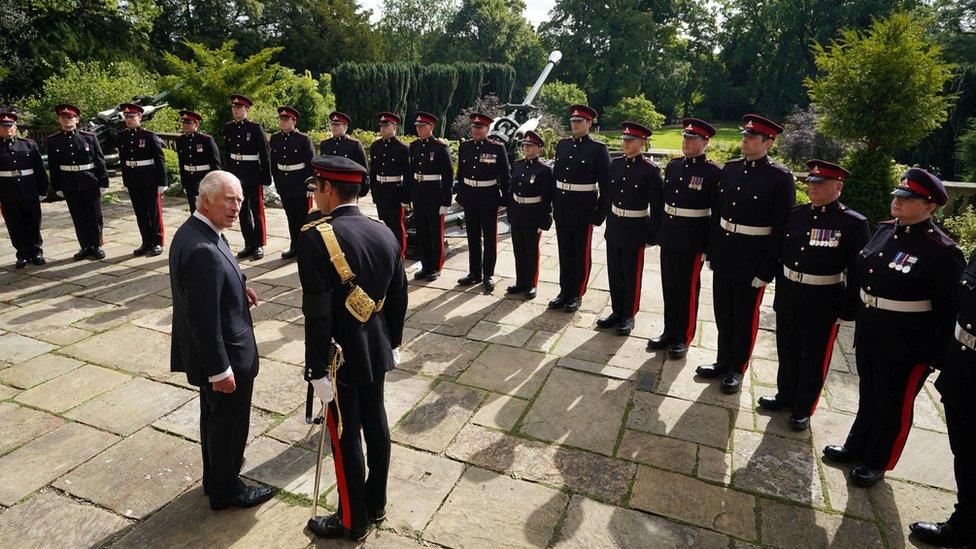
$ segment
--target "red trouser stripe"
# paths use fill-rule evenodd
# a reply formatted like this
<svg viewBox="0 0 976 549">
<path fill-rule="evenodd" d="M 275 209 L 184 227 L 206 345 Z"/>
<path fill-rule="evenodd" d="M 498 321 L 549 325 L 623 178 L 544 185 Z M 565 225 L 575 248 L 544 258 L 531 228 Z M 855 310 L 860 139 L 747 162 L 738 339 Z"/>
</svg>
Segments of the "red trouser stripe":
<svg viewBox="0 0 976 549">
<path fill-rule="evenodd" d="M 313 204 L 313 197 L 307 197 L 307 212 L 310 211 L 311 211 Z"/>
<path fill-rule="evenodd" d="M 405 256 L 407 244 L 406 232 L 405 223 L 405 210 L 402 205 L 399 207 L 400 213 L 400 221 L 401 259 L 405 259 Z"/>
<path fill-rule="evenodd" d="M 444 236 L 445 216 L 446 215 L 442 214 L 439 217 L 439 234 L 438 238 L 437 245 L 440 251 L 439 256 L 438 270 L 441 270 L 445 261 Z"/>
<path fill-rule="evenodd" d="M 818 405 L 822 392 L 823 388 L 828 372 L 835 340 L 839 330 L 839 324 L 834 324 L 832 328 L 826 345 L 822 367 L 822 377 L 821 390 L 818 392 L 814 402 L 809 412 L 808 416 L 812 416 Z"/>
<path fill-rule="evenodd" d="M 696 331 L 699 288 L 699 284 L 701 269 L 703 264 L 702 253 L 698 252 L 695 256 L 692 272 L 688 306 L 689 307 L 688 320 L 685 343 L 690 346 L 695 335 Z"/>
<path fill-rule="evenodd" d="M 751 331 L 751 337 L 749 349 L 747 356 L 740 369 L 740 373 L 744 374 L 747 370 L 754 348 L 756 340 L 760 312 L 760 308 L 765 288 L 765 286 L 763 286 L 758 289 L 752 322 Z"/>
<path fill-rule="evenodd" d="M 641 294 L 642 278 L 645 255 L 645 250 L 642 246 L 638 251 L 637 263 L 635 277 L 635 290 L 634 299 L 631 316 L 635 316 L 639 309 Z"/>
<path fill-rule="evenodd" d="M 914 366 L 908 378 L 903 397 L 900 425 L 898 435 L 893 444 L 890 457 L 885 469 L 892 470 L 897 463 L 901 455 L 909 433 L 912 424 L 914 403 L 915 397 L 920 389 L 920 383 L 928 367 L 925 363 L 919 363 Z"/>
<path fill-rule="evenodd" d="M 536 252 L 537 260 L 536 267 L 533 279 L 533 286 L 538 286 L 541 259 L 540 250 L 539 250 L 541 242 L 541 232 L 537 230 L 537 241 Z"/>
<path fill-rule="evenodd" d="M 259 216 L 258 222 L 261 227 L 262 238 L 261 245 L 264 246 L 267 244 L 267 233 L 266 229 L 264 208 L 263 197 L 263 185 L 258 185 L 258 194 Z"/>
<path fill-rule="evenodd" d="M 584 263 L 585 265 L 583 279 L 582 279 L 579 293 L 579 297 L 582 298 L 586 291 L 591 268 L 591 249 L 593 225 L 589 224 L 587 227 L 587 242 L 585 248 L 585 254 Z"/>
<path fill-rule="evenodd" d="M 165 229 L 163 216 L 162 197 L 162 193 L 157 193 L 157 204 L 159 221 L 160 235 L 160 245 L 163 245 L 165 242 Z"/>
<path fill-rule="evenodd" d="M 327 406 L 327 423 L 334 452 L 334 461 L 337 483 L 337 488 L 340 500 L 340 505 L 342 509 L 342 521 L 343 525 L 347 530 L 351 528 L 351 510 L 349 500 L 348 486 L 346 482 L 340 440 L 337 434 L 337 430 L 332 410 L 333 403 Z"/>
</svg>

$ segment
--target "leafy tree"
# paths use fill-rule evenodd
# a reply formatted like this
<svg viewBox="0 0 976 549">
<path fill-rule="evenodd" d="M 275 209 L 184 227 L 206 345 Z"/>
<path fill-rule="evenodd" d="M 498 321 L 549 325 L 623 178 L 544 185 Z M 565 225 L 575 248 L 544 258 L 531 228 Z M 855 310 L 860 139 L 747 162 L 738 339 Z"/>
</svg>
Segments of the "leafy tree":
<svg viewBox="0 0 976 549">
<path fill-rule="evenodd" d="M 424 60 L 426 51 L 442 36 L 448 23 L 457 10 L 457 0 L 383 0 L 382 16 L 377 27 L 386 45 L 385 60 L 399 62 L 420 62 Z"/>
<path fill-rule="evenodd" d="M 634 121 L 654 129 L 661 128 L 666 118 L 655 109 L 654 103 L 641 94 L 636 96 L 624 98 L 615 105 L 605 110 L 601 118 L 601 125 L 606 129 L 617 128 L 622 121 Z"/>
<path fill-rule="evenodd" d="M 543 111 L 558 120 L 568 120 L 569 106 L 575 104 L 587 104 L 588 100 L 585 92 L 577 84 L 566 83 L 556 80 L 547 82 L 541 88 L 536 101 L 537 105 L 541 107 Z"/>
<path fill-rule="evenodd" d="M 797 166 L 803 165 L 807 160 L 815 158 L 835 162 L 844 156 L 845 150 L 844 144 L 835 139 L 831 139 L 817 130 L 817 114 L 814 106 L 803 109 L 797 107 L 786 119 L 784 125 L 785 130 L 778 140 L 777 148 L 780 155 L 790 164 Z"/>
<path fill-rule="evenodd" d="M 966 128 L 961 134 L 957 141 L 955 150 L 960 166 L 957 173 L 966 181 L 976 181 L 976 118 L 971 118 Z"/>
</svg>

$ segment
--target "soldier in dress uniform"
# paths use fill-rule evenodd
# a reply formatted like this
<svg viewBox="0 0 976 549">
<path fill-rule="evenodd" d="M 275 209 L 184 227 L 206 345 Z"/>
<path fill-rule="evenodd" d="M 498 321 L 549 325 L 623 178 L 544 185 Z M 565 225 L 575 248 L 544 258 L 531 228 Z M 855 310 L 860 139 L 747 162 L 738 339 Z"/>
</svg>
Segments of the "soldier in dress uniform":
<svg viewBox="0 0 976 549">
<path fill-rule="evenodd" d="M 869 239 L 870 232 L 864 216 L 839 202 L 845 179 L 851 174 L 838 165 L 820 160 L 811 160 L 807 162 L 810 204 L 798 205 L 792 209 L 786 220 L 781 258 L 782 269 L 777 275 L 775 299 L 777 348 L 779 360 L 776 395 L 758 397 L 758 403 L 761 408 L 772 411 L 788 408 L 792 410 L 789 425 L 798 432 L 807 429 L 821 394 L 829 367 L 840 320 L 853 320 L 858 304 L 857 256 Z"/>
<path fill-rule="evenodd" d="M 406 184 L 412 189 L 411 198 L 415 220 L 418 255 L 421 261 L 421 269 L 413 274 L 414 279 L 424 279 L 432 281 L 438 278 L 445 259 L 444 240 L 444 221 L 452 200 L 453 165 L 450 151 L 447 144 L 433 137 L 434 127 L 438 121 L 436 115 L 419 110 L 415 115 L 415 126 L 418 138 L 410 144 L 408 149 L 410 168 Z"/>
<path fill-rule="evenodd" d="M 511 226 L 511 237 L 516 267 L 516 282 L 505 290 L 507 294 L 523 293 L 528 300 L 536 296 L 538 282 L 540 257 L 539 248 L 542 232 L 549 229 L 552 225 L 551 208 L 552 196 L 555 190 L 555 181 L 551 168 L 540 161 L 539 156 L 546 144 L 540 135 L 531 130 L 526 132 L 520 147 L 525 158 L 514 161 L 511 170 L 511 195 L 507 210 L 508 221 Z"/>
<path fill-rule="evenodd" d="M 244 201 L 240 215 L 241 230 L 245 241 L 245 247 L 236 255 L 240 259 L 251 257 L 258 260 L 264 257 L 263 247 L 266 243 L 267 233 L 264 211 L 263 187 L 272 184 L 269 156 L 269 145 L 264 131 L 261 125 L 247 119 L 248 110 L 254 103 L 248 98 L 239 94 L 231 95 L 231 110 L 234 119 L 224 124 L 224 135 L 228 156 L 227 170 L 240 178 L 244 195 Z"/>
<path fill-rule="evenodd" d="M 401 246 L 401 254 L 405 257 L 407 246 L 405 220 L 406 211 L 409 207 L 411 189 L 408 185 L 410 166 L 408 147 L 397 138 L 397 131 L 401 121 L 400 117 L 390 112 L 378 112 L 380 139 L 375 140 L 370 147 L 369 178 L 373 201 L 377 208 L 378 216 L 393 232 Z"/>
<path fill-rule="evenodd" d="M 272 172 L 276 189 L 281 198 L 289 229 L 290 241 L 289 249 L 281 254 L 282 259 L 293 259 L 297 254 L 300 228 L 307 222 L 308 213 L 312 206 L 312 199 L 307 190 L 306 180 L 312 175 L 311 160 L 315 155 L 314 146 L 309 136 L 294 129 L 301 114 L 295 108 L 281 105 L 278 109 L 280 131 L 270 137 L 270 151 Z"/>
<path fill-rule="evenodd" d="M 164 240 L 164 229 L 161 194 L 169 184 L 166 172 L 163 144 L 156 134 L 141 127 L 142 116 L 144 109 L 139 105 L 125 102 L 118 107 L 124 118 L 126 128 L 117 133 L 116 138 L 120 161 L 123 183 L 128 191 L 142 239 L 141 245 L 132 253 L 137 256 L 143 255 L 154 256 L 161 254 Z"/>
<path fill-rule="evenodd" d="M 506 148 L 501 143 L 486 138 L 493 118 L 483 113 L 475 112 L 469 115 L 471 127 L 471 139 L 462 141 L 459 146 L 459 163 L 457 177 L 458 184 L 457 201 L 464 209 L 469 256 L 469 269 L 467 275 L 458 280 L 458 285 L 467 286 L 482 282 L 484 293 L 491 293 L 494 288 L 493 274 L 497 256 L 497 221 L 499 208 L 508 201 L 510 171 Z"/>
<path fill-rule="evenodd" d="M 384 520 L 391 444 L 384 401 L 384 375 L 397 365 L 407 305 L 407 285 L 399 242 L 384 225 L 363 215 L 356 203 L 359 185 L 367 177 L 367 169 L 345 157 L 317 156 L 312 160 L 315 176 L 313 186 L 317 211 L 302 231 L 299 242 L 298 267 L 303 295 L 306 358 L 305 377 L 323 402 L 328 403 L 326 416 L 337 478 L 338 510 L 335 514 L 311 518 L 307 526 L 317 535 L 329 538 L 365 539 L 370 524 Z M 336 345 L 341 348 L 342 361 L 333 361 Z M 367 445 L 365 460 L 361 440 Z"/>
<path fill-rule="evenodd" d="M 181 183 L 189 204 L 191 215 L 196 209 L 196 200 L 200 182 L 206 174 L 212 171 L 221 169 L 220 155 L 214 137 L 199 131 L 199 126 L 202 119 L 201 114 L 188 110 L 179 111 L 182 133 L 176 139 L 176 148 L 180 165 Z"/>
<path fill-rule="evenodd" d="M 367 157 L 362 142 L 348 135 L 351 118 L 343 113 L 336 111 L 329 114 L 330 125 L 332 137 L 322 141 L 319 146 L 320 155 L 334 155 L 349 158 L 368 169 Z M 366 181 L 360 188 L 360 197 L 364 197 L 368 193 L 370 181 Z"/>
<path fill-rule="evenodd" d="M 579 309 L 587 287 L 590 272 L 593 225 L 602 225 L 609 207 L 608 174 L 610 158 L 607 146 L 590 138 L 588 131 L 599 113 L 586 105 L 572 105 L 569 109 L 572 137 L 561 139 L 556 148 L 554 171 L 556 190 L 553 196 L 553 210 L 557 236 L 560 274 L 560 294 L 549 302 L 549 308 L 574 312 Z"/>
<path fill-rule="evenodd" d="M 40 231 L 41 217 L 40 201 L 46 197 L 48 189 L 48 177 L 37 145 L 33 140 L 16 137 L 18 114 L 14 109 L 0 109 L 0 209 L 16 254 L 15 269 L 24 268 L 29 262 L 39 266 L 45 264 L 42 246 L 43 242 Z"/>
<path fill-rule="evenodd" d="M 623 155 L 616 158 L 611 162 L 609 170 L 609 215 L 606 214 L 607 267 L 611 302 L 611 313 L 597 320 L 599 328 L 616 328 L 616 334 L 623 336 L 629 335 L 634 326 L 634 317 L 639 309 L 645 250 L 646 245 L 655 245 L 663 211 L 663 180 L 660 167 L 641 153 L 652 133 L 645 125 L 626 120 L 621 126 Z"/>
<path fill-rule="evenodd" d="M 922 169 L 912 168 L 905 173 L 893 194 L 891 212 L 895 219 L 878 223 L 871 239 L 860 253 L 855 267 L 862 305 L 857 313 L 854 341 L 859 382 L 859 400 L 857 416 L 844 444 L 824 447 L 824 458 L 835 463 L 860 463 L 850 471 L 851 482 L 861 486 L 872 486 L 897 464 L 912 424 L 915 399 L 930 372 L 942 366 L 952 338 L 956 315 L 956 296 L 965 262 L 962 252 L 930 219 L 934 211 L 947 202 L 948 197 L 944 186 L 938 178 Z"/>
<path fill-rule="evenodd" d="M 731 160 L 724 165 L 720 177 L 719 195 L 712 211 L 713 227 L 709 240 L 708 260 L 713 271 L 714 306 L 718 333 L 718 354 L 716 363 L 697 367 L 698 375 L 705 378 L 724 377 L 720 389 L 729 394 L 740 392 L 742 379 L 748 367 L 757 333 L 760 307 L 765 287 L 775 276 L 779 263 L 785 219 L 795 202 L 795 181 L 790 171 L 767 156 L 776 136 L 784 130 L 781 126 L 761 116 L 749 114 L 744 117 L 741 147 L 744 158 Z"/>
<path fill-rule="evenodd" d="M 701 269 L 704 263 L 708 236 L 711 229 L 711 208 L 717 193 L 721 167 L 706 158 L 705 149 L 717 130 L 710 124 L 697 118 L 684 118 L 682 122 L 683 130 L 682 151 L 684 156 L 670 161 L 665 169 L 664 198 L 664 210 L 658 237 L 660 255 L 665 324 L 663 333 L 659 337 L 648 339 L 647 350 L 656 350 L 668 348 L 668 358 L 679 359 L 684 358 L 695 335 L 699 302 Z"/>
<path fill-rule="evenodd" d="M 73 257 L 76 261 L 84 259 L 99 260 L 104 258 L 105 254 L 101 247 L 103 223 L 100 194 L 108 191 L 109 180 L 102 151 L 97 138 L 93 133 L 76 129 L 82 109 L 70 104 L 60 104 L 55 107 L 61 130 L 47 137 L 48 163 L 52 188 L 60 195 L 65 197 L 81 249 Z"/>
</svg>

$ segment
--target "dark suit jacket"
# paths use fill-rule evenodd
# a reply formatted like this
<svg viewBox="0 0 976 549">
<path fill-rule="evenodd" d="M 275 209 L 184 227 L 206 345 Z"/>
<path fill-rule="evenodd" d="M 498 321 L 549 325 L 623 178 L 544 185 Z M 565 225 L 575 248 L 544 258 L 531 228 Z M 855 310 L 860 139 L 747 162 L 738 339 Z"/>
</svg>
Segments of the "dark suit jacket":
<svg viewBox="0 0 976 549">
<path fill-rule="evenodd" d="M 170 246 L 169 264 L 173 305 L 171 360 L 171 372 L 186 372 L 188 383 L 198 386 L 208 382 L 208 377 L 222 373 L 230 365 L 237 382 L 252 381 L 258 372 L 258 355 L 248 300 L 245 291 L 245 277 L 224 241 L 203 221 L 192 216 L 177 231 Z"/>
</svg>

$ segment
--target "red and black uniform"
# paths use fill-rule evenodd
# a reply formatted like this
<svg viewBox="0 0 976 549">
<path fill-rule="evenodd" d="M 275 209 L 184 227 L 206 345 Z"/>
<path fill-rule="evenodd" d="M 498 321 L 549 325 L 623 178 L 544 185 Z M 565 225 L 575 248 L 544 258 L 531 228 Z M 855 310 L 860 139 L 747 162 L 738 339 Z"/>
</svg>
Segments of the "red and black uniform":
<svg viewBox="0 0 976 549">
<path fill-rule="evenodd" d="M 196 210 L 196 200 L 199 190 L 199 183 L 208 172 L 221 169 L 220 153 L 213 137 L 202 132 L 197 131 L 190 133 L 181 133 L 176 139 L 176 149 L 180 164 L 180 172 L 181 184 L 188 201 L 191 214 Z M 192 111 L 182 110 L 180 114 L 182 118 L 199 122 L 203 117 Z"/>
<path fill-rule="evenodd" d="M 290 237 L 289 251 L 296 251 L 301 227 L 306 223 L 309 211 L 312 206 L 312 198 L 307 196 L 306 179 L 312 176 L 311 160 L 314 155 L 314 147 L 310 138 L 307 134 L 295 130 L 288 132 L 277 132 L 270 137 L 270 155 L 275 186 L 282 199 L 282 204 L 285 211 Z"/>
<path fill-rule="evenodd" d="M 416 229 L 418 255 L 421 261 L 421 273 L 428 275 L 439 273 L 445 260 L 444 239 L 444 216 L 441 212 L 449 207 L 452 201 L 452 186 L 454 175 L 452 159 L 447 144 L 433 137 L 425 139 L 417 139 L 410 144 L 408 149 L 410 170 L 407 179 L 407 185 L 412 189 L 411 200 L 413 206 Z M 425 114 L 417 117 L 433 123 L 437 121 Z"/>
<path fill-rule="evenodd" d="M 458 154 L 459 163 L 457 173 L 457 202 L 464 208 L 469 260 L 468 277 L 474 282 L 493 277 L 497 256 L 497 221 L 499 208 L 508 201 L 510 170 L 506 148 L 500 143 L 489 139 L 479 140 L 470 139 L 460 143 Z"/>
<path fill-rule="evenodd" d="M 241 230 L 245 241 L 245 250 L 252 251 L 266 244 L 267 232 L 264 210 L 263 188 L 272 184 L 269 144 L 261 124 L 246 119 L 239 121 L 229 121 L 224 126 L 224 137 L 228 156 L 227 169 L 241 180 L 244 198 L 240 213 Z"/>
<path fill-rule="evenodd" d="M 377 139 L 370 145 L 370 162 L 369 171 L 371 193 L 379 217 L 390 229 L 401 244 L 401 254 L 405 255 L 407 246 L 405 220 L 405 207 L 410 201 L 411 188 L 408 184 L 410 169 L 409 151 L 406 145 L 395 137 L 385 139 Z"/>
<path fill-rule="evenodd" d="M 555 188 L 555 182 L 552 170 L 537 158 L 531 160 L 521 159 L 514 161 L 511 170 L 511 187 L 512 191 L 507 210 L 507 218 L 511 228 L 511 234 L 516 270 L 516 286 L 523 291 L 534 289 L 538 284 L 540 254 L 539 247 L 542 231 L 548 230 L 552 226 L 551 201 Z"/>
<path fill-rule="evenodd" d="M 123 183 L 128 191 L 137 222 L 142 241 L 141 250 L 163 245 L 165 228 L 163 220 L 161 191 L 159 189 L 169 185 L 165 164 L 162 142 L 155 133 L 139 127 L 119 131 L 116 135 L 116 142 L 120 161 Z M 141 114 L 142 108 L 136 105 L 122 105 L 122 112 L 136 112 Z"/>
<path fill-rule="evenodd" d="M 0 209 L 12 243 L 16 251 L 17 266 L 25 266 L 27 261 L 33 260 L 38 264 L 42 264 L 43 254 L 42 246 L 43 242 L 40 231 L 41 219 L 40 201 L 46 196 L 49 182 L 37 144 L 32 140 L 15 137 L 0 139 Z M 16 122 L 16 116 L 9 113 L 2 113 L 0 120 L 10 117 Z"/>
</svg>

